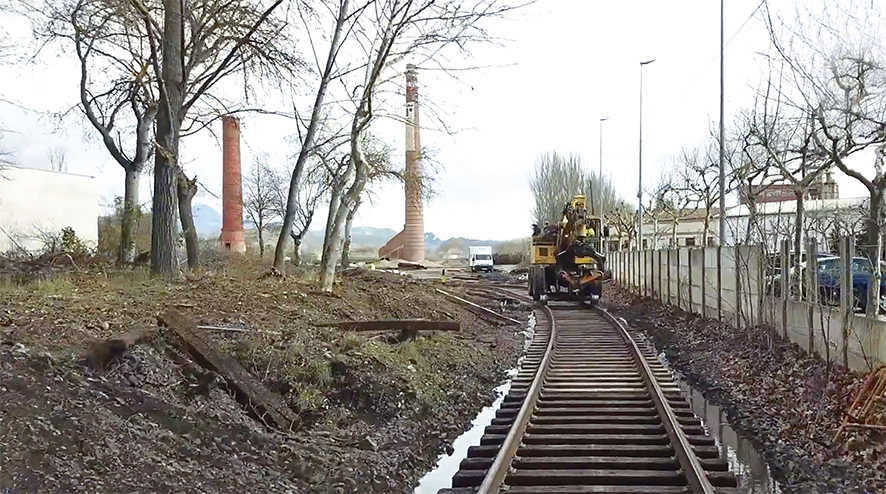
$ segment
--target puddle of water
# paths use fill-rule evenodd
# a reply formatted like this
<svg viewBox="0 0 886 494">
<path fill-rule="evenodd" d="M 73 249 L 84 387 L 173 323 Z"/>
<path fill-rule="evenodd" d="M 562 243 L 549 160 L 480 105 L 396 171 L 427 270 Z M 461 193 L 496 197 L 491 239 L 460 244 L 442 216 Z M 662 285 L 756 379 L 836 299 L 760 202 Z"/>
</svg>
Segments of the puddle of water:
<svg viewBox="0 0 886 494">
<path fill-rule="evenodd" d="M 704 427 L 715 440 L 722 457 L 726 459 L 730 471 L 735 474 L 739 490 L 747 494 L 782 494 L 782 487 L 772 478 L 770 468 L 762 456 L 755 448 L 749 439 L 735 431 L 729 424 L 724 411 L 718 406 L 707 401 L 701 391 L 693 387 L 677 372 L 671 368 L 663 353 L 658 357 L 674 374 L 675 379 L 694 412 L 701 420 Z M 471 428 L 456 438 L 452 444 L 453 452 L 439 457 L 435 468 L 423 476 L 412 494 L 435 494 L 441 489 L 451 487 L 451 479 L 459 469 L 461 461 L 467 457 L 468 447 L 479 443 L 485 429 L 491 422 L 510 388 L 511 380 L 518 373 L 518 367 L 508 371 L 509 380 L 494 389 L 496 398 L 492 404 L 482 409 L 473 420 Z M 531 314 L 528 326 L 524 332 L 524 350 L 530 345 L 533 336 L 536 322 Z M 645 343 L 652 344 L 644 336 Z"/>
<path fill-rule="evenodd" d="M 435 494 L 441 489 L 451 487 L 452 477 L 458 472 L 461 461 L 467 457 L 468 447 L 479 444 L 486 427 L 490 425 L 510 388 L 512 378 L 516 376 L 520 365 L 524 357 L 522 355 L 518 360 L 518 367 L 507 371 L 508 380 L 493 390 L 496 397 L 492 404 L 483 408 L 472 421 L 470 429 L 459 436 L 452 443 L 453 453 L 440 456 L 435 467 L 421 478 L 417 487 L 413 490 L 413 494 Z M 536 321 L 533 313 L 530 314 L 526 330 L 521 331 L 524 337 L 523 345 L 524 355 L 533 338 Z"/>
<path fill-rule="evenodd" d="M 724 411 L 718 405 L 708 402 L 701 391 L 693 387 L 673 369 L 675 379 L 695 414 L 702 421 L 702 425 L 715 440 L 722 457 L 726 459 L 729 466 L 729 470 L 735 474 L 739 489 L 748 494 L 781 494 L 782 490 L 780 485 L 772 478 L 770 469 L 764 458 L 755 448 L 749 439 L 735 431 L 729 424 Z M 667 365 L 662 353 L 659 358 Z"/>
<path fill-rule="evenodd" d="M 453 452 L 439 457 L 435 468 L 423 476 L 419 481 L 418 486 L 414 489 L 413 494 L 436 494 L 439 489 L 451 487 L 452 478 L 459 469 L 461 461 L 467 457 L 468 448 L 479 443 L 486 427 L 491 424 L 492 420 L 510 388 L 510 380 L 494 389 L 497 397 L 491 405 L 483 408 L 473 420 L 471 428 L 456 438 L 452 444 Z M 509 372 L 512 377 L 517 371 L 513 368 L 513 373 Z"/>
</svg>

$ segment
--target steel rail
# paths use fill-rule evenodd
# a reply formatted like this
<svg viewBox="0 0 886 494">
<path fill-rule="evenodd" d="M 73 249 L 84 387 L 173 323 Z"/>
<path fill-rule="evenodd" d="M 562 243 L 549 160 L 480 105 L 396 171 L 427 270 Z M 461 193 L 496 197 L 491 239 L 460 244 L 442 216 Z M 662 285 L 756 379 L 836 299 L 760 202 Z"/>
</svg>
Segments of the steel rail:
<svg viewBox="0 0 886 494">
<path fill-rule="evenodd" d="M 511 462 L 521 444 L 524 433 L 530 421 L 543 385 L 545 374 L 549 368 L 557 335 L 556 328 L 556 321 L 550 308 L 546 305 L 542 307 L 550 323 L 550 330 L 548 342 L 543 359 L 536 371 L 535 377 L 524 399 L 520 409 L 494 460 L 477 491 L 477 494 L 490 494 L 499 493 L 502 485 L 509 470 Z"/>
<path fill-rule="evenodd" d="M 635 360 L 642 371 L 642 376 L 651 392 L 652 397 L 684 475 L 690 488 L 697 494 L 716 494 L 716 490 L 709 480 L 690 443 L 680 425 L 678 420 L 642 352 L 621 321 L 604 309 L 597 307 L 595 310 L 616 327 L 630 349 Z"/>
<path fill-rule="evenodd" d="M 716 490 L 709 480 L 663 390 L 641 350 L 622 322 L 603 308 L 595 307 L 592 309 L 599 314 L 616 329 L 628 348 L 637 366 L 659 416 L 689 489 L 695 494 L 716 494 Z M 552 310 L 546 304 L 542 308 L 551 325 L 551 329 L 544 357 L 536 370 L 534 378 L 511 427 L 477 491 L 483 494 L 496 494 L 500 492 L 510 470 L 511 465 L 522 442 L 523 437 L 535 411 L 554 352 L 557 336 L 556 319 Z M 514 292 L 504 287 L 497 287 L 497 291 L 514 295 Z"/>
</svg>

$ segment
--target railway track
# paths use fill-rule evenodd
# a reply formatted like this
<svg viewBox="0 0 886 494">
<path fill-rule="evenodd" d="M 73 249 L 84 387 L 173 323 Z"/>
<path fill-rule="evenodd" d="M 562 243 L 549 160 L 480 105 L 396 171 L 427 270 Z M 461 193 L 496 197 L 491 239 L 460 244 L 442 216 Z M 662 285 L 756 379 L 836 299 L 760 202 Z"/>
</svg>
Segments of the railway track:
<svg viewBox="0 0 886 494">
<path fill-rule="evenodd" d="M 625 325 L 604 311 L 565 302 L 555 302 L 535 309 L 536 322 L 535 334 L 509 392 L 491 425 L 487 427 L 479 445 L 472 446 L 453 479 L 452 488 L 442 489 L 438 494 L 496 493 L 619 494 L 714 493 L 721 494 L 741 492 L 713 440 L 706 433 L 667 370 L 657 359 L 653 350 L 629 332 Z M 509 297 L 527 301 L 527 296 L 504 286 L 496 289 Z"/>
</svg>

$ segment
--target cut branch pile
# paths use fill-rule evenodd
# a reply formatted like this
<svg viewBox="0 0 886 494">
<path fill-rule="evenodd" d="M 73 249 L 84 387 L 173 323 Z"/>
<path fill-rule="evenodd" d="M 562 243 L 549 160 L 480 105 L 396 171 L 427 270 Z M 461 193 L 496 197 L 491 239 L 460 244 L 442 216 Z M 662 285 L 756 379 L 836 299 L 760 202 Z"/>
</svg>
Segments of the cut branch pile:
<svg viewBox="0 0 886 494">
<path fill-rule="evenodd" d="M 886 366 L 880 366 L 868 375 L 863 385 L 856 393 L 850 406 L 846 411 L 844 420 L 834 437 L 835 443 L 840 437 L 846 428 L 856 428 L 886 431 L 886 401 L 884 397 L 886 393 Z"/>
</svg>

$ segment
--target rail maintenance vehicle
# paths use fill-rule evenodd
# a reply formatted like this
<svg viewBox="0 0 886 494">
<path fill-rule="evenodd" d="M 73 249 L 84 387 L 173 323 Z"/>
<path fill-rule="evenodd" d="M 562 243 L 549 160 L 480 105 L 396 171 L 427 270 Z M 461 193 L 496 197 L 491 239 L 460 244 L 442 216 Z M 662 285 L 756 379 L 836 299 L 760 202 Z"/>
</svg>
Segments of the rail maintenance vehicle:
<svg viewBox="0 0 886 494">
<path fill-rule="evenodd" d="M 609 227 L 603 225 L 600 217 L 589 215 L 586 206 L 586 199 L 584 195 L 577 195 L 564 206 L 559 223 L 553 225 L 546 223 L 542 226 L 534 225 L 530 248 L 530 266 L 528 275 L 529 293 L 534 300 L 567 299 L 587 301 L 594 306 L 602 294 L 603 281 L 612 276 L 605 268 L 606 257 L 599 249 L 603 239 L 609 235 Z"/>
</svg>

